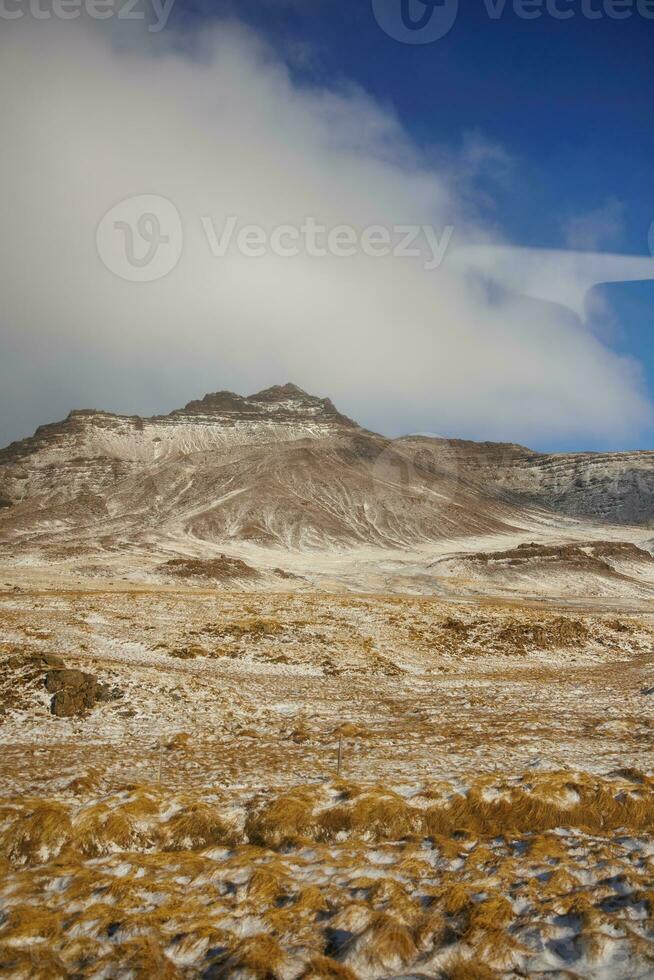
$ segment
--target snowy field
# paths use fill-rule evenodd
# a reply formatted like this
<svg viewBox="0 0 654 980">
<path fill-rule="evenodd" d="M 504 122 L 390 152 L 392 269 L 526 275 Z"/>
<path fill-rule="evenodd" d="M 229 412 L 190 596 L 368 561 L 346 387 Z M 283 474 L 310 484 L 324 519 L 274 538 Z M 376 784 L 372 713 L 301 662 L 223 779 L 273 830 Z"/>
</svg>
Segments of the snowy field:
<svg viewBox="0 0 654 980">
<path fill-rule="evenodd" d="M 0 728 L 0 971 L 13 977 L 363 977 L 648 977 L 654 971 L 654 780 L 648 775 L 654 719 L 651 615 L 643 598 L 538 602 L 517 598 L 454 598 L 347 593 L 280 578 L 274 588 L 170 584 L 46 581 L 43 570 L 22 568 L 18 586 L 15 567 L 3 570 L 13 581 L 0 596 L 0 654 L 3 659 Z M 99 700 L 72 716 L 54 717 L 52 677 L 63 673 L 91 678 Z"/>
</svg>

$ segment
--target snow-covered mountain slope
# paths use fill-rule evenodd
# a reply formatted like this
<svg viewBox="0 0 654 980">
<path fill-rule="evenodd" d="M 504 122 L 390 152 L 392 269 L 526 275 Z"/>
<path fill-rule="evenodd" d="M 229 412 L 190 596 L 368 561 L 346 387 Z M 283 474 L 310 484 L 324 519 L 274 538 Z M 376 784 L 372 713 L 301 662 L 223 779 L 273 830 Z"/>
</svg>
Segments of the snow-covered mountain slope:
<svg viewBox="0 0 654 980">
<path fill-rule="evenodd" d="M 595 540 L 564 545 L 545 545 L 529 543 L 501 551 L 487 551 L 449 556 L 435 564 L 439 580 L 460 593 L 473 594 L 477 592 L 510 595 L 554 596 L 619 597 L 637 597 L 651 599 L 654 594 L 654 559 L 650 552 L 629 542 Z"/>
<path fill-rule="evenodd" d="M 84 493 L 93 493 L 136 471 L 196 453 L 217 452 L 245 444 L 253 446 L 311 438 L 322 438 L 339 430 L 358 428 L 352 421 L 339 414 L 329 400 L 311 397 L 292 385 L 272 388 L 247 398 L 225 392 L 211 394 L 163 417 L 147 418 L 120 416 L 97 410 L 72 411 L 65 421 L 40 427 L 33 437 L 12 444 L 0 452 L 0 497 L 6 505 L 43 494 L 57 502 L 72 499 Z"/>
<path fill-rule="evenodd" d="M 33 438 L 11 446 L 0 455 L 1 494 L 8 505 L 0 513 L 0 542 L 25 546 L 110 550 L 130 544 L 148 546 L 159 536 L 218 544 L 243 541 L 263 546 L 296 549 L 330 549 L 366 544 L 398 548 L 446 536 L 492 532 L 510 528 L 511 509 L 495 498 L 483 498 L 475 486 L 464 483 L 446 462 L 441 468 L 433 453 L 420 453 L 366 431 L 336 411 L 330 400 L 311 397 L 293 385 L 270 389 L 245 399 L 225 392 L 209 396 L 163 418 L 126 418 L 99 412 L 74 412 L 62 423 L 39 429 Z"/>
<path fill-rule="evenodd" d="M 510 494 L 515 501 L 552 509 L 558 513 L 616 524 L 654 526 L 654 451 L 644 451 L 596 453 L 591 452 L 542 454 L 518 445 L 498 443 L 480 443 L 458 440 L 437 440 L 408 438 L 400 441 L 412 446 L 438 444 L 438 450 L 461 475 L 492 491 L 500 491 Z"/>
<path fill-rule="evenodd" d="M 295 386 L 285 384 L 245 398 L 228 392 L 213 393 L 166 416 L 142 419 L 94 411 L 73 411 L 65 421 L 40 428 L 33 436 L 0 451 L 0 547 L 3 556 L 13 558 L 38 554 L 59 558 L 120 553 L 206 555 L 240 547 L 312 553 L 368 548 L 402 552 L 427 548 L 437 542 L 488 537 L 531 540 L 535 528 L 545 528 L 548 541 L 559 532 L 562 540 L 598 536 L 587 531 L 590 521 L 570 521 L 570 516 L 593 519 L 593 525 L 648 521 L 654 487 L 654 453 L 541 456 L 522 447 L 409 437 L 393 441 L 365 430 L 338 412 L 330 400 L 311 396 Z"/>
</svg>

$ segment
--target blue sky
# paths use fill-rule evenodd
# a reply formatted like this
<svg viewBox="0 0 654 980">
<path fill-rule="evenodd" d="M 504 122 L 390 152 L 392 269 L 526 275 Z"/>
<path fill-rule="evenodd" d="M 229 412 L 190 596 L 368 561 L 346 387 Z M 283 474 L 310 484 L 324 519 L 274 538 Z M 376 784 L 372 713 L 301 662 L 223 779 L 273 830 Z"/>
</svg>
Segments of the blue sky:
<svg viewBox="0 0 654 980">
<path fill-rule="evenodd" d="M 482 205 L 486 218 L 516 242 L 533 247 L 566 248 L 566 230 L 574 220 L 597 212 L 605 215 L 594 249 L 636 255 L 649 255 L 648 233 L 654 218 L 654 20 L 644 20 L 635 7 L 631 19 L 584 18 L 581 2 L 569 4 L 576 17 L 561 22 L 545 14 L 537 20 L 522 20 L 508 2 L 501 19 L 491 20 L 482 0 L 461 3 L 455 25 L 444 38 L 425 45 L 406 45 L 387 36 L 376 23 L 369 0 L 244 0 L 207 4 L 184 1 L 174 9 L 173 23 L 193 22 L 233 13 L 270 39 L 290 60 L 298 77 L 310 83 L 331 86 L 354 81 L 395 110 L 418 144 L 437 155 L 478 136 L 501 149 L 508 158 L 497 165 L 502 171 Z M 610 307 L 601 324 L 604 338 L 616 351 L 634 356 L 643 365 L 650 394 L 654 391 L 654 281 L 600 288 Z M 587 448 L 618 448 L 613 440 L 582 443 Z M 654 448 L 654 427 L 638 439 Z M 592 9 L 603 10 L 600 0 L 593 0 Z M 577 448 L 576 440 L 566 445 L 559 448 Z"/>
<path fill-rule="evenodd" d="M 626 252 L 645 254 L 648 246 L 648 230 L 654 218 L 654 23 L 635 14 L 628 20 L 601 19 L 590 21 L 581 16 L 581 0 L 561 0 L 579 13 L 572 20 L 558 21 L 546 16 L 528 22 L 517 16 L 509 2 L 501 19 L 490 20 L 483 0 L 473 0 L 460 7 L 454 28 L 442 39 L 422 46 L 402 44 L 388 37 L 377 25 L 369 0 L 246 0 L 201 4 L 185 1 L 174 8 L 172 22 L 211 18 L 232 11 L 276 43 L 290 56 L 297 48 L 296 67 L 299 76 L 326 86 L 351 79 L 395 108 L 415 139 L 424 146 L 459 145 L 468 133 L 479 132 L 505 149 L 516 164 L 509 188 L 492 202 L 501 223 L 523 243 L 549 247 L 565 246 L 561 224 L 566 217 L 598 208 L 614 197 L 624 206 L 624 233 L 613 243 Z M 599 9 L 602 0 L 591 0 Z"/>
</svg>

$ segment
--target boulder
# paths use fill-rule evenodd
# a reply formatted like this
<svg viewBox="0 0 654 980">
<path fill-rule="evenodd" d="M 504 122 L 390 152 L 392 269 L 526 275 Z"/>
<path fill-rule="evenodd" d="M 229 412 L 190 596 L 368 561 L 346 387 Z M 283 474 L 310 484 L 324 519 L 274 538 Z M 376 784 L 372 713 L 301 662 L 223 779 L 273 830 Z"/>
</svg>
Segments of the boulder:
<svg viewBox="0 0 654 980">
<path fill-rule="evenodd" d="M 62 658 L 55 654 L 32 652 L 15 651 L 11 657 L 5 662 L 5 666 L 10 669 L 24 668 L 25 669 L 38 672 L 44 667 L 59 668 L 64 668 L 64 662 Z"/>
<path fill-rule="evenodd" d="M 75 669 L 52 669 L 46 674 L 45 685 L 48 692 L 53 694 L 65 689 L 72 690 L 93 689 L 94 698 L 97 687 L 97 681 L 94 676 Z"/>
<path fill-rule="evenodd" d="M 51 711 L 54 716 L 62 718 L 67 717 L 74 717 L 82 715 L 88 710 L 93 707 L 95 700 L 94 692 L 87 688 L 82 688 L 78 689 L 63 689 L 56 692 L 52 698 L 51 707 Z"/>
<path fill-rule="evenodd" d="M 92 708 L 96 702 L 113 700 L 121 695 L 118 691 L 98 682 L 94 675 L 74 669 L 52 669 L 46 674 L 45 683 L 46 690 L 53 695 L 51 706 L 52 714 L 57 717 L 73 717 L 82 715 Z"/>
</svg>

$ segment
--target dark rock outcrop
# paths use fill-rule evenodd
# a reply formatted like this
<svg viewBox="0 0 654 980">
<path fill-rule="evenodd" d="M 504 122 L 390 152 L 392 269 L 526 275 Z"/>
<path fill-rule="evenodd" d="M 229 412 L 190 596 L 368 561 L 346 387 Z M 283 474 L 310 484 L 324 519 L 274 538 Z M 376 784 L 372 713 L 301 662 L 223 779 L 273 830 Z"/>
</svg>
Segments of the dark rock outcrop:
<svg viewBox="0 0 654 980">
<path fill-rule="evenodd" d="M 329 422 L 348 428 L 358 428 L 356 423 L 339 412 L 329 398 L 321 398 L 309 394 L 294 384 L 288 383 L 284 385 L 276 385 L 249 396 L 241 396 L 229 391 L 221 391 L 207 394 L 201 399 L 190 402 L 183 409 L 175 411 L 172 415 L 214 415 L 246 421 L 259 420 L 263 418 L 289 422 L 305 420 Z"/>
<path fill-rule="evenodd" d="M 81 715 L 93 707 L 96 701 L 98 683 L 94 676 L 78 670 L 64 669 L 50 670 L 46 676 L 45 685 L 48 692 L 53 694 L 51 705 L 52 714 L 58 717 L 72 717 Z"/>
<path fill-rule="evenodd" d="M 212 559 L 173 559 L 161 565 L 160 569 L 164 574 L 178 578 L 187 579 L 199 578 L 209 580 L 250 579 L 259 577 L 259 573 L 245 562 L 237 558 L 222 555 Z"/>
<path fill-rule="evenodd" d="M 51 706 L 52 714 L 56 717 L 76 717 L 84 714 L 98 702 L 106 702 L 114 700 L 120 697 L 121 693 L 117 690 L 99 682 L 94 675 L 74 669 L 56 669 L 48 671 L 45 680 L 46 690 L 53 695 Z"/>
</svg>

